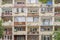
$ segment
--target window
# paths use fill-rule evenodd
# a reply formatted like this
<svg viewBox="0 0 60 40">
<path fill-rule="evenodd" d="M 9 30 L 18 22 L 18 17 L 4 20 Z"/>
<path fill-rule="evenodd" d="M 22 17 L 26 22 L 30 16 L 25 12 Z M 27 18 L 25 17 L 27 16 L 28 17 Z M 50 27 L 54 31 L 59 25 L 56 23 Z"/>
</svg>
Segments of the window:
<svg viewBox="0 0 60 40">
<path fill-rule="evenodd" d="M 26 12 L 26 8 L 19 8 L 19 12 L 23 12 L 22 13 Z"/>
<path fill-rule="evenodd" d="M 52 27 L 50 26 L 48 27 L 41 27 L 41 31 L 52 31 Z"/>
<path fill-rule="evenodd" d="M 24 12 L 24 8 L 19 8 L 19 12 Z"/>
<path fill-rule="evenodd" d="M 17 13 L 25 13 L 26 12 L 26 8 L 15 8 L 13 9 L 14 11 L 12 12 Z"/>
<path fill-rule="evenodd" d="M 28 8 L 28 11 L 31 13 L 37 13 L 39 9 L 37 8 Z"/>
<path fill-rule="evenodd" d="M 25 31 L 25 28 L 23 27 L 15 27 L 15 31 Z"/>
<path fill-rule="evenodd" d="M 38 0 L 28 0 L 28 3 L 38 3 Z"/>
<path fill-rule="evenodd" d="M 25 17 L 14 17 L 14 21 L 17 22 L 25 22 Z"/>
<path fill-rule="evenodd" d="M 27 17 L 27 22 L 38 22 L 39 20 L 39 18 L 37 17 Z"/>
<path fill-rule="evenodd" d="M 24 4 L 24 2 L 17 2 L 17 4 Z"/>
<path fill-rule="evenodd" d="M 46 5 L 49 6 L 45 9 L 47 9 L 47 12 L 52 12 L 52 7 L 50 5 Z"/>
<path fill-rule="evenodd" d="M 2 8 L 2 12 L 5 13 L 11 13 L 12 12 L 12 8 Z"/>
<path fill-rule="evenodd" d="M 52 6 L 48 5 L 44 7 L 42 5 L 41 10 L 41 12 L 52 12 L 52 8 L 53 10 Z"/>
<path fill-rule="evenodd" d="M 34 17 L 33 20 L 35 22 L 39 22 L 39 18 L 38 17 Z"/>
<path fill-rule="evenodd" d="M 49 25 L 50 23 L 50 19 L 43 19 L 43 25 Z"/>
<path fill-rule="evenodd" d="M 27 22 L 33 22 L 33 17 L 27 17 Z"/>
<path fill-rule="evenodd" d="M 42 35 L 41 38 L 43 40 L 52 40 L 52 36 L 48 35 Z"/>
<path fill-rule="evenodd" d="M 41 10 L 41 12 L 46 12 L 46 8 L 44 7 L 42 7 Z"/>
<path fill-rule="evenodd" d="M 30 28 L 31 33 L 32 32 L 36 32 L 37 30 L 37 28 Z"/>
</svg>

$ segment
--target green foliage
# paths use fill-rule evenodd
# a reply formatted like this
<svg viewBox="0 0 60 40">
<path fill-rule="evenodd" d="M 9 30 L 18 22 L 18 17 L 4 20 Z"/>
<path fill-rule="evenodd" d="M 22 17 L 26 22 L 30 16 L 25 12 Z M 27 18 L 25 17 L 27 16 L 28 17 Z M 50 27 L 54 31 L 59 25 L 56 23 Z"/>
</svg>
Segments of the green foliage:
<svg viewBox="0 0 60 40">
<path fill-rule="evenodd" d="M 54 32 L 54 40 L 60 40 L 60 32 Z"/>
<path fill-rule="evenodd" d="M 50 0 L 39 0 L 39 2 L 46 3 L 49 1 L 52 1 Z"/>
<path fill-rule="evenodd" d="M 47 3 L 48 0 L 38 0 L 43 3 Z"/>
<path fill-rule="evenodd" d="M 0 20 L 0 39 L 3 35 L 3 33 L 4 29 L 2 25 L 2 20 Z"/>
</svg>

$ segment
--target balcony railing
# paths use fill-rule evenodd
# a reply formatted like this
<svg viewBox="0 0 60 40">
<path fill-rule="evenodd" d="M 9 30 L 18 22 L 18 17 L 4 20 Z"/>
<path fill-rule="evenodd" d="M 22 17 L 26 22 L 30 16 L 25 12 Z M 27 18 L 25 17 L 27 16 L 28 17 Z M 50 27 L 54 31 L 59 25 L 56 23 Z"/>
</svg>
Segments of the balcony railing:
<svg viewBox="0 0 60 40">
<path fill-rule="evenodd" d="M 52 26 L 52 22 L 48 23 L 42 23 L 41 26 Z"/>
<path fill-rule="evenodd" d="M 55 16 L 60 16 L 60 12 L 55 12 Z"/>
<path fill-rule="evenodd" d="M 14 25 L 25 25 L 27 23 L 23 22 L 14 22 Z"/>
<path fill-rule="evenodd" d="M 51 28 L 47 28 L 46 30 L 46 28 L 42 28 L 41 31 L 52 31 L 52 29 Z"/>
<path fill-rule="evenodd" d="M 4 13 L 3 11 L 2 16 L 12 16 L 12 12 L 6 12 Z"/>
<path fill-rule="evenodd" d="M 36 32 L 32 31 L 34 32 L 28 32 L 28 34 L 39 34 L 38 30 L 37 32 L 35 31 Z"/>
<path fill-rule="evenodd" d="M 1 38 L 0 39 L 1 40 L 12 40 L 12 35 L 5 35 Z"/>
<path fill-rule="evenodd" d="M 37 13 L 28 13 L 28 16 L 39 16 L 39 14 Z"/>
<path fill-rule="evenodd" d="M 2 25 L 5 26 L 12 26 L 12 21 L 6 21 L 8 22 L 3 22 Z"/>
<path fill-rule="evenodd" d="M 54 25 L 60 25 L 60 19 L 56 20 L 55 19 Z"/>
<path fill-rule="evenodd" d="M 4 34 L 7 35 L 12 35 L 12 31 L 6 31 L 8 32 L 4 31 Z"/>
<path fill-rule="evenodd" d="M 52 26 L 44 27 L 42 25 L 40 31 L 52 31 L 53 29 L 53 27 Z"/>
</svg>

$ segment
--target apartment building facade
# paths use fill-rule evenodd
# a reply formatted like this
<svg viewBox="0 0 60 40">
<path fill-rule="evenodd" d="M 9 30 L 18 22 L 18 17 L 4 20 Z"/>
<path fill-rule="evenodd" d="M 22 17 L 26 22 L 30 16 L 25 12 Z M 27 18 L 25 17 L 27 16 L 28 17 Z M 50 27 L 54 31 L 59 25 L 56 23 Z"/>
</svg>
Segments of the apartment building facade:
<svg viewBox="0 0 60 40">
<path fill-rule="evenodd" d="M 56 0 L 51 0 L 49 1 L 45 4 L 44 5 L 41 1 L 40 3 L 39 0 L 0 0 L 0 19 L 4 20 L 3 21 L 3 25 L 5 30 L 4 32 L 4 36 L 0 39 L 3 40 L 54 40 L 53 37 L 53 35 L 52 35 L 54 31 L 59 31 L 60 25 L 60 1 L 58 0 L 54 1 Z"/>
</svg>

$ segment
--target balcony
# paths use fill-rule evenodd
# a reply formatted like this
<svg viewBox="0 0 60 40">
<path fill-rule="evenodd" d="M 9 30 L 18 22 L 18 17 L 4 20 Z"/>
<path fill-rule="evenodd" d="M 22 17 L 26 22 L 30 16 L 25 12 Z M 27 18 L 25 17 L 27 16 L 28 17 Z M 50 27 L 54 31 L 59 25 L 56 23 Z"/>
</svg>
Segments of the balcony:
<svg viewBox="0 0 60 40">
<path fill-rule="evenodd" d="M 46 22 L 44 22 L 40 25 L 43 26 L 52 26 L 52 24 L 51 23 L 53 22 L 48 22 L 50 23 Z"/>
<path fill-rule="evenodd" d="M 8 26 L 9 27 L 13 25 L 12 21 L 12 17 L 10 16 L 5 16 L 3 17 L 2 18 L 3 22 L 2 25 L 4 26 Z"/>
<path fill-rule="evenodd" d="M 23 16 L 15 16 L 14 19 L 14 23 L 15 27 L 17 25 L 26 25 L 26 18 Z"/>
<path fill-rule="evenodd" d="M 30 26 L 38 26 L 39 24 L 39 17 L 27 17 L 27 25 Z"/>
<path fill-rule="evenodd" d="M 28 8 L 28 14 L 26 15 L 31 16 L 39 16 L 39 9 L 36 7 L 32 7 Z"/>
<path fill-rule="evenodd" d="M 55 26 L 55 31 L 58 32 L 60 31 L 60 26 Z"/>
<path fill-rule="evenodd" d="M 60 16 L 60 12 L 56 12 L 55 15 L 56 16 Z"/>
<path fill-rule="evenodd" d="M 14 22 L 14 24 L 15 26 L 20 25 L 26 25 L 26 23 L 24 22 Z"/>
<path fill-rule="evenodd" d="M 26 34 L 31 35 L 38 35 L 39 33 L 39 27 L 37 26 L 29 26 L 28 29 L 28 33 Z"/>
<path fill-rule="evenodd" d="M 12 3 L 13 5 L 13 0 L 2 0 L 2 6 L 7 6 L 5 7 L 9 6 L 13 6 Z"/>
<path fill-rule="evenodd" d="M 28 35 L 27 38 L 27 40 L 39 40 L 39 36 L 37 35 Z"/>
<path fill-rule="evenodd" d="M 2 16 L 12 16 L 12 8 L 4 7 L 6 8 L 2 8 Z"/>
<path fill-rule="evenodd" d="M 16 31 L 18 32 L 14 32 L 14 35 L 26 35 L 26 31 Z"/>
<path fill-rule="evenodd" d="M 3 15 L 1 16 L 12 16 L 12 13 L 10 12 L 6 12 L 1 14 Z"/>
<path fill-rule="evenodd" d="M 6 28 L 4 32 L 4 35 L 12 35 L 12 29 L 10 28 Z"/>
<path fill-rule="evenodd" d="M 38 2 L 40 0 L 32 0 L 34 1 L 30 0 L 27 0 L 26 5 L 27 6 L 40 6 L 42 4 Z"/>
<path fill-rule="evenodd" d="M 25 35 L 26 33 L 26 27 L 24 26 L 20 26 L 16 27 L 15 25 L 14 31 L 14 35 Z"/>
<path fill-rule="evenodd" d="M 55 0 L 55 3 L 58 4 L 60 3 L 60 0 Z"/>
<path fill-rule="evenodd" d="M 2 39 L 0 39 L 1 40 L 12 40 L 12 35 L 3 35 Z"/>
<path fill-rule="evenodd" d="M 53 32 L 53 26 L 41 26 L 40 31 L 41 33 L 39 34 L 52 34 Z"/>
<path fill-rule="evenodd" d="M 39 14 L 37 13 L 28 13 L 28 16 L 39 16 Z"/>
<path fill-rule="evenodd" d="M 38 15 L 43 16 L 54 16 L 53 12 L 53 8 L 52 5 L 42 5 L 40 10 L 40 14 Z"/>
<path fill-rule="evenodd" d="M 53 29 L 53 27 L 51 26 L 41 26 L 41 30 L 42 32 L 47 31 L 52 31 Z"/>
<path fill-rule="evenodd" d="M 12 26 L 14 24 L 10 21 L 6 21 L 8 22 L 3 22 L 2 25 L 5 26 Z"/>
<path fill-rule="evenodd" d="M 60 16 L 60 7 L 55 7 L 55 16 Z"/>
<path fill-rule="evenodd" d="M 41 20 L 41 24 L 40 22 L 41 26 L 52 26 L 53 25 L 52 18 L 50 17 L 42 17 Z"/>
<path fill-rule="evenodd" d="M 12 15 L 17 16 L 27 16 L 27 12 L 26 14 L 27 10 L 25 7 L 20 7 L 22 8 L 16 8 L 12 9 L 16 11 L 12 11 L 15 13 Z"/>
<path fill-rule="evenodd" d="M 26 0 L 15 0 L 15 2 L 14 6 L 17 7 L 21 7 L 25 6 L 25 4 Z"/>
<path fill-rule="evenodd" d="M 18 12 L 12 15 L 17 16 L 27 16 L 27 14 L 26 13 Z"/>
<path fill-rule="evenodd" d="M 38 23 L 34 22 L 27 22 L 27 25 L 30 26 L 39 26 L 39 23 L 37 22 Z"/>
<path fill-rule="evenodd" d="M 59 26 L 60 24 L 60 17 L 55 17 L 54 25 Z"/>
</svg>

